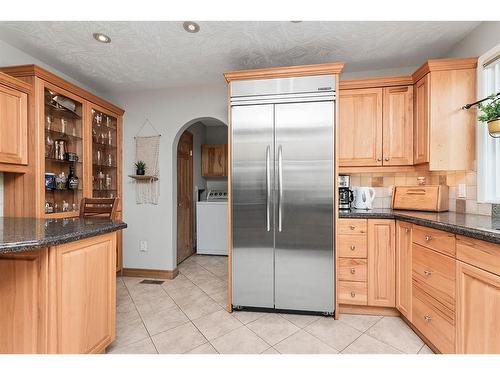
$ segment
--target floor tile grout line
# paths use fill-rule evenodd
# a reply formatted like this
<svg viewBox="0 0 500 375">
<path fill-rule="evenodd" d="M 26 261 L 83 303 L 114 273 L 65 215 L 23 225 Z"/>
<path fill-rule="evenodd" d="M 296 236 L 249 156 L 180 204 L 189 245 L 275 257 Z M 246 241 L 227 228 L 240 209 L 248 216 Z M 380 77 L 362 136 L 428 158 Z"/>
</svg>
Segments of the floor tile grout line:
<svg viewBox="0 0 500 375">
<path fill-rule="evenodd" d="M 417 350 L 417 353 L 407 353 L 404 351 L 399 349 L 391 344 L 381 340 L 374 336 L 368 332 L 369 328 L 365 333 L 372 338 L 385 344 L 388 345 L 393 348 L 403 353 L 404 354 L 417 354 L 418 352 Z M 381 320 L 385 318 L 384 315 L 377 323 L 381 321 Z M 420 347 L 419 351 L 421 349 Z M 374 326 L 370 327 L 371 328 Z M 419 339 L 422 341 L 420 338 Z M 425 343 L 424 344 L 425 346 Z"/>
<path fill-rule="evenodd" d="M 321 338 L 315 335 L 315 334 L 304 329 L 305 331 L 315 337 L 322 342 L 327 345 L 331 347 L 339 353 L 344 350 L 347 346 L 345 347 L 341 350 L 339 350 L 326 342 Z M 350 328 L 360 333 L 360 334 L 353 342 L 359 338 L 364 333 L 359 330 L 350 326 L 343 322 L 341 322 L 338 320 L 337 320 L 338 322 L 348 326 Z M 348 344 L 349 345 L 352 343 Z"/>
</svg>

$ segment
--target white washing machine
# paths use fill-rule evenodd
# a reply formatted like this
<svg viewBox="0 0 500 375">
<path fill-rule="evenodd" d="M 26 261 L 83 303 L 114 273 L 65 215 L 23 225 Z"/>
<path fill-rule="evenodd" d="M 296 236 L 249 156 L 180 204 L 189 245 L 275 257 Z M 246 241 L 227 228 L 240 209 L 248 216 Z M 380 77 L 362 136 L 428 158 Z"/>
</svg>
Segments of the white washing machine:
<svg viewBox="0 0 500 375">
<path fill-rule="evenodd" d="M 228 206 L 227 197 L 227 192 L 211 190 L 208 194 L 206 200 L 197 202 L 196 222 L 197 242 L 197 254 L 220 255 L 228 255 L 228 245 L 227 210 Z"/>
</svg>

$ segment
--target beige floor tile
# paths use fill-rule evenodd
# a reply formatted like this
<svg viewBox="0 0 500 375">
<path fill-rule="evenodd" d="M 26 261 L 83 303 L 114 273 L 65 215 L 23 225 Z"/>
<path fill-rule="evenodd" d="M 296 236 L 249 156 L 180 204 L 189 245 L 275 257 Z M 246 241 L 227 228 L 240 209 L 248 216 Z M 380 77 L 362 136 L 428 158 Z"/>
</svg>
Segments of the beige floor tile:
<svg viewBox="0 0 500 375">
<path fill-rule="evenodd" d="M 345 323 L 353 328 L 357 329 L 359 331 L 364 332 L 378 322 L 383 316 L 366 315 L 342 314 L 341 313 L 339 321 Z"/>
<path fill-rule="evenodd" d="M 116 323 L 117 327 L 121 327 L 141 318 L 138 312 L 134 303 L 130 302 L 131 303 L 117 305 L 116 310 Z"/>
<path fill-rule="evenodd" d="M 312 323 L 322 317 L 321 316 L 315 315 L 290 314 L 280 314 L 281 316 L 300 328 L 303 328 Z"/>
<path fill-rule="evenodd" d="M 235 317 L 241 322 L 245 325 L 254 321 L 265 315 L 266 315 L 266 313 L 253 311 L 239 311 L 233 310 L 233 316 Z"/>
<path fill-rule="evenodd" d="M 317 338 L 303 330 L 301 330 L 296 333 L 275 345 L 274 348 L 279 352 L 283 354 L 334 354 L 338 353 L 335 349 L 324 343 Z"/>
<path fill-rule="evenodd" d="M 218 354 L 218 353 L 210 343 L 206 343 L 201 345 L 186 353 L 187 354 Z"/>
<path fill-rule="evenodd" d="M 161 333 L 152 337 L 153 342 L 160 354 L 180 354 L 185 353 L 205 343 L 207 341 L 198 330 L 190 321 L 180 326 Z"/>
<path fill-rule="evenodd" d="M 192 321 L 195 325 L 200 331 L 208 340 L 212 340 L 242 326 L 242 323 L 230 314 L 224 310 L 219 310 L 215 312 L 204 316 Z"/>
<path fill-rule="evenodd" d="M 366 334 L 364 334 L 342 351 L 343 354 L 404 354 L 391 346 L 384 343 Z"/>
<path fill-rule="evenodd" d="M 151 338 L 149 337 L 145 339 L 132 344 L 127 345 L 123 346 L 119 346 L 113 345 L 108 348 L 107 353 L 110 354 L 158 354 L 152 342 Z"/>
<path fill-rule="evenodd" d="M 305 330 L 318 338 L 338 351 L 341 351 L 345 348 L 361 335 L 362 333 L 344 323 L 329 317 L 323 317 L 304 328 Z"/>
<path fill-rule="evenodd" d="M 244 326 L 232 331 L 210 342 L 218 352 L 222 354 L 260 354 L 270 347 L 268 344 L 245 326 Z"/>
<path fill-rule="evenodd" d="M 137 342 L 149 337 L 148 333 L 144 325 L 142 320 L 139 318 L 121 326 L 117 326 L 115 343 L 119 346 L 123 346 Z"/>
<path fill-rule="evenodd" d="M 210 296 L 213 300 L 219 304 L 222 308 L 226 309 L 227 305 L 227 291 L 223 291 L 225 292 L 218 293 Z"/>
<path fill-rule="evenodd" d="M 157 311 L 165 310 L 165 309 L 177 307 L 177 305 L 172 298 L 170 298 L 166 293 L 162 295 L 158 295 L 155 299 L 147 298 L 142 298 L 136 299 L 136 297 L 132 297 L 137 308 L 141 315 L 151 314 Z"/>
<path fill-rule="evenodd" d="M 150 335 L 155 335 L 162 332 L 166 331 L 172 328 L 180 326 L 189 321 L 188 317 L 176 306 L 174 306 L 161 310 L 151 310 L 144 314 L 143 315 L 141 311 L 142 318 L 147 329 Z"/>
<path fill-rule="evenodd" d="M 211 295 L 212 295 L 223 292 L 227 292 L 227 288 L 226 284 L 219 279 L 215 278 L 213 279 L 196 284 L 198 287 L 203 290 L 206 294 Z"/>
<path fill-rule="evenodd" d="M 165 280 L 165 281 L 161 286 L 167 293 L 170 291 L 176 290 L 184 288 L 191 287 L 194 285 L 187 277 L 181 274 L 178 274 L 176 278 L 169 280 Z"/>
<path fill-rule="evenodd" d="M 204 295 L 205 296 L 200 298 L 193 303 L 186 305 L 181 305 L 182 311 L 187 315 L 189 319 L 194 320 L 222 309 L 222 307 L 208 296 Z"/>
<path fill-rule="evenodd" d="M 367 331 L 368 334 L 378 340 L 390 345 L 395 348 L 405 353 L 411 354 L 415 354 L 419 351 L 423 344 L 422 340 L 405 324 L 403 320 L 397 317 L 384 317 Z"/>
<path fill-rule="evenodd" d="M 434 353 L 428 346 L 424 344 L 422 348 L 418 351 L 418 354 L 434 354 Z"/>
<path fill-rule="evenodd" d="M 282 318 L 279 314 L 268 313 L 246 326 L 272 346 L 283 340 L 299 330 L 299 328 L 286 319 Z"/>
<path fill-rule="evenodd" d="M 168 294 L 180 307 L 194 303 L 200 299 L 208 296 L 203 292 L 200 288 L 193 284 L 192 286 L 169 291 Z"/>
<path fill-rule="evenodd" d="M 282 354 L 278 352 L 275 348 L 271 347 L 270 348 L 261 353 L 262 354 L 268 354 L 279 355 Z"/>
</svg>

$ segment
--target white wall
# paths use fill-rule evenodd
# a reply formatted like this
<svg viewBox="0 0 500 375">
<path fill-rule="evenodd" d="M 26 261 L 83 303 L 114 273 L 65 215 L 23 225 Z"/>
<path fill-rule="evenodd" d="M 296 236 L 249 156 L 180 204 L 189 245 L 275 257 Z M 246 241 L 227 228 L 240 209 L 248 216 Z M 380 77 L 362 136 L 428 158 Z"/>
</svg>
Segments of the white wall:
<svg viewBox="0 0 500 375">
<path fill-rule="evenodd" d="M 474 56 L 478 57 L 480 56 L 495 46 L 500 43 L 500 21 L 489 21 L 487 22 L 483 22 L 463 39 L 450 49 L 446 55 L 446 57 L 470 57 Z"/>
<path fill-rule="evenodd" d="M 124 126 L 124 220 L 129 227 L 124 231 L 124 267 L 153 269 L 172 270 L 176 265 L 176 150 L 179 136 L 188 126 L 203 118 L 212 117 L 227 123 L 227 89 L 226 84 L 222 78 L 219 85 L 192 87 L 177 89 L 153 90 L 128 93 L 112 93 L 112 101 L 125 109 Z M 147 116 L 162 135 L 160 145 L 160 196 L 158 205 L 136 205 L 134 183 L 126 176 L 132 172 L 135 153 L 134 137 Z M 142 238 L 148 240 L 148 252 L 139 252 L 139 242 Z"/>
</svg>

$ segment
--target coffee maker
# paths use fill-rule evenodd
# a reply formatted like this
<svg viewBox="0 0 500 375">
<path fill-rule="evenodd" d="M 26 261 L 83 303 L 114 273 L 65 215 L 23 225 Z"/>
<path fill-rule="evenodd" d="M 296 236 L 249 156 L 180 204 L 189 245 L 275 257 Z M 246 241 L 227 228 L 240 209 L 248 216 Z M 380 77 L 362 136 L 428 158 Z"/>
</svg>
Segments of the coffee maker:
<svg viewBox="0 0 500 375">
<path fill-rule="evenodd" d="M 351 206 L 351 202 L 352 202 L 354 198 L 353 191 L 349 188 L 350 182 L 350 175 L 338 175 L 339 197 L 339 210 L 350 210 Z"/>
</svg>

